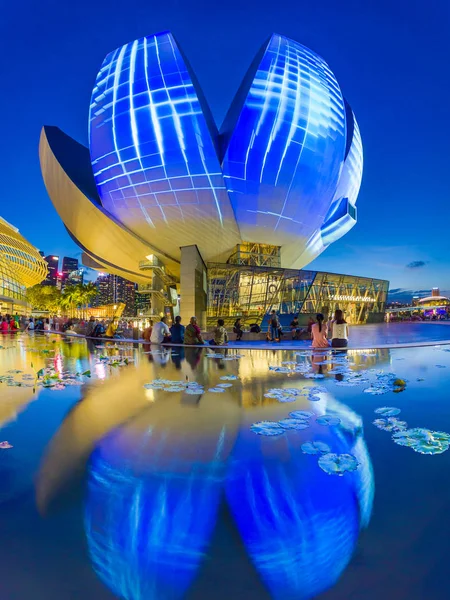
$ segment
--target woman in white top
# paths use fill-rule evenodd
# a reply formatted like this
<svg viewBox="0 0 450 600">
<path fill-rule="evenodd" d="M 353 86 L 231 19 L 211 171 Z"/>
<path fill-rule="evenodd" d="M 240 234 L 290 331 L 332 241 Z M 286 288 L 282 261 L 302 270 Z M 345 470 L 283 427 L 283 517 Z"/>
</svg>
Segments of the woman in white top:
<svg viewBox="0 0 450 600">
<path fill-rule="evenodd" d="M 346 348 L 348 345 L 349 330 L 348 325 L 344 318 L 342 310 L 338 309 L 335 312 L 335 316 L 332 325 L 332 339 L 331 344 L 333 348 Z"/>
</svg>

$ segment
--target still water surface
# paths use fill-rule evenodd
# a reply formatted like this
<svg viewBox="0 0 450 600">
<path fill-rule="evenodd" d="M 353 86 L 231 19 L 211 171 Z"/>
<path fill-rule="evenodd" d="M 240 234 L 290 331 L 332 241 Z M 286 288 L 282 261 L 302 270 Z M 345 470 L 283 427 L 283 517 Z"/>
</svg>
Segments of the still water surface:
<svg viewBox="0 0 450 600">
<path fill-rule="evenodd" d="M 0 567 L 2 597 L 9 600 L 114 599 L 250 599 L 447 598 L 450 579 L 447 563 L 450 546 L 450 496 L 449 471 L 450 451 L 429 455 L 394 443 L 391 433 L 373 426 L 377 407 L 395 407 L 408 426 L 450 433 L 450 353 L 447 346 L 389 350 L 350 351 L 339 356 L 305 351 L 230 350 L 217 357 L 212 350 L 136 348 L 130 345 L 98 347 L 85 341 L 26 336 L 0 339 L 0 411 L 1 439 L 13 447 L 0 449 L 0 527 L 3 549 Z M 348 454 L 358 467 L 337 476 L 319 467 L 325 454 L 304 453 L 328 447 L 332 454 Z M 274 432 L 280 435 L 258 435 L 255 431 Z"/>
</svg>

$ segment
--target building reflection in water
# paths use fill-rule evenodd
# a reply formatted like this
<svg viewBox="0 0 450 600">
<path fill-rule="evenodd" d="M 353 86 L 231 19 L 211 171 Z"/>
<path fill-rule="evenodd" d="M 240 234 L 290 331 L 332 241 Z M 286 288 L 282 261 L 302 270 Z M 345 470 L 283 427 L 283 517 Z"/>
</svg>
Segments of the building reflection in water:
<svg viewBox="0 0 450 600">
<path fill-rule="evenodd" d="M 288 431 L 282 436 L 271 438 L 254 435 L 250 430 L 250 419 L 243 422 L 229 465 L 226 486 L 226 497 L 247 551 L 273 598 L 312 598 L 331 587 L 338 579 L 352 557 L 360 529 L 368 525 L 372 508 L 374 489 L 373 470 L 364 440 L 361 419 L 354 413 L 325 393 L 326 414 L 337 415 L 341 420 L 341 426 L 329 428 L 312 423 L 310 428 L 300 431 Z M 311 440 L 326 442 L 335 453 L 348 453 L 356 456 L 361 466 L 353 473 L 347 473 L 342 477 L 328 475 L 318 467 L 317 456 L 302 454 L 301 444 Z"/>
<path fill-rule="evenodd" d="M 364 439 L 361 418 L 327 393 L 315 405 L 304 399 L 288 406 L 266 399 L 267 403 L 255 403 L 251 399 L 270 386 L 250 378 L 249 356 L 238 364 L 227 362 L 227 372 L 241 372 L 242 379 L 223 395 L 210 394 L 200 397 L 175 394 L 160 395 L 151 406 L 99 441 L 89 460 L 89 478 L 85 515 L 86 532 L 92 563 L 99 577 L 117 596 L 129 600 L 182 598 L 191 586 L 205 557 L 220 512 L 218 508 L 221 501 L 227 501 L 248 554 L 271 596 L 275 598 L 311 598 L 331 587 L 338 579 L 351 559 L 360 531 L 370 520 L 374 490 L 373 472 Z M 339 427 L 324 427 L 314 423 L 304 431 L 289 431 L 275 439 L 257 436 L 250 431 L 251 423 L 260 420 L 275 420 L 285 417 L 292 407 L 337 415 L 342 420 Z M 334 452 L 355 454 L 360 464 L 358 470 L 340 477 L 328 475 L 318 467 L 317 456 L 302 454 L 301 445 L 310 440 L 325 441 Z M 202 360 L 198 373 L 206 381 L 224 374 L 218 367 L 219 359 Z M 271 357 L 256 357 L 262 381 L 266 379 Z M 177 361 L 167 364 L 167 378 L 176 379 Z M 292 386 L 294 381 L 283 377 L 270 385 Z M 213 547 L 209 560 L 215 560 Z M 106 386 L 100 393 L 109 394 Z"/>
<path fill-rule="evenodd" d="M 156 404 L 119 429 L 109 435 L 99 443 L 90 460 L 85 522 L 89 550 L 94 568 L 102 581 L 119 597 L 131 600 L 148 599 L 182 598 L 190 586 L 202 562 L 217 519 L 217 513 L 224 486 L 227 461 L 238 429 L 239 412 L 235 403 L 225 392 L 218 397 L 202 399 L 200 411 L 196 402 L 188 402 L 192 396 Z"/>
</svg>

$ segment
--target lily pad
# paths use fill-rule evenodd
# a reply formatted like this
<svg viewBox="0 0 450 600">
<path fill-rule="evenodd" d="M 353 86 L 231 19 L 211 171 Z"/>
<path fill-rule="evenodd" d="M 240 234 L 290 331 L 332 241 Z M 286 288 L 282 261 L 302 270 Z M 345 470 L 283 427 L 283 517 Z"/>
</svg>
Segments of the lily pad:
<svg viewBox="0 0 450 600">
<path fill-rule="evenodd" d="M 375 409 L 374 413 L 382 415 L 384 417 L 392 417 L 397 415 L 401 413 L 401 409 L 393 407 L 382 407 Z"/>
<path fill-rule="evenodd" d="M 251 431 L 258 435 L 269 436 L 276 436 L 280 435 L 284 433 L 284 429 L 280 425 L 280 424 L 275 422 L 269 421 L 259 421 L 261 422 L 254 423 L 251 427 Z"/>
<path fill-rule="evenodd" d="M 309 419 L 314 416 L 314 413 L 310 411 L 298 410 L 297 411 L 293 411 L 289 413 L 290 414 L 288 415 L 294 419 L 298 419 L 302 420 Z"/>
<path fill-rule="evenodd" d="M 318 461 L 319 467 L 328 474 L 341 476 L 346 472 L 353 472 L 358 468 L 359 464 L 357 460 L 353 455 L 347 454 L 340 454 L 328 453 L 320 457 Z"/>
<path fill-rule="evenodd" d="M 444 432 L 438 432 L 423 428 L 414 428 L 408 430 L 397 432 L 393 434 L 392 438 L 395 443 L 399 445 L 410 447 L 415 451 L 422 454 L 439 454 L 444 452 L 449 449 L 450 443 L 450 435 Z"/>
<path fill-rule="evenodd" d="M 330 447 L 326 443 L 318 441 L 309 441 L 302 444 L 301 448 L 303 453 L 313 455 L 324 454 L 328 454 L 330 451 Z"/>
<path fill-rule="evenodd" d="M 407 425 L 406 421 L 401 421 L 394 417 L 388 418 L 379 418 L 374 420 L 373 423 L 376 427 L 382 430 L 390 432 L 402 431 L 407 429 L 408 425 Z"/>
<path fill-rule="evenodd" d="M 330 415 L 322 415 L 324 416 L 317 417 L 316 421 L 319 425 L 328 426 L 335 426 L 340 424 L 342 420 L 338 417 Z"/>
<path fill-rule="evenodd" d="M 291 429 L 300 430 L 305 429 L 309 427 L 309 422 L 300 420 L 293 418 L 287 418 L 279 421 L 280 426 L 284 429 Z"/>
</svg>

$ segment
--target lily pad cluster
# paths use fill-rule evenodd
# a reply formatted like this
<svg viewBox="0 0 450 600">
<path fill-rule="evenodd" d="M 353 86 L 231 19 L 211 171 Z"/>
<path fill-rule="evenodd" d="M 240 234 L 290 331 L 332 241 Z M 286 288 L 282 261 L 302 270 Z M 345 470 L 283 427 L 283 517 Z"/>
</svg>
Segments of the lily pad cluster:
<svg viewBox="0 0 450 600">
<path fill-rule="evenodd" d="M 283 434 L 286 430 L 302 430 L 308 428 L 310 425 L 311 419 L 314 417 L 314 413 L 310 411 L 293 411 L 289 413 L 288 418 L 284 418 L 277 422 L 273 421 L 261 421 L 253 424 L 250 429 L 258 435 L 266 435 L 271 436 Z"/>
<path fill-rule="evenodd" d="M 316 415 L 312 411 L 296 410 L 289 413 L 288 417 L 275 422 L 276 421 L 263 421 L 255 423 L 251 426 L 251 431 L 259 435 L 281 435 L 287 430 L 302 430 L 308 428 Z M 341 421 L 338 417 L 331 415 L 324 415 L 318 416 L 315 419 L 318 424 L 326 426 L 334 426 L 339 425 Z"/>
<path fill-rule="evenodd" d="M 189 394 L 196 395 L 203 394 L 205 390 L 203 385 L 194 381 L 176 381 L 165 379 L 156 379 L 151 382 L 144 384 L 144 388 L 154 390 L 158 390 L 168 392 L 176 393 L 181 392 L 185 392 Z"/>
<path fill-rule="evenodd" d="M 241 354 L 233 353 L 229 354 L 231 353 L 212 352 L 208 352 L 205 356 L 207 357 L 205 358 L 213 358 L 220 359 L 224 361 L 231 361 L 238 360 L 244 356 Z"/>
<path fill-rule="evenodd" d="M 383 407 L 375 409 L 375 413 L 383 416 L 374 420 L 373 423 L 379 429 L 392 433 L 392 438 L 395 443 L 402 446 L 410 447 L 415 451 L 422 454 L 441 454 L 450 448 L 450 434 L 444 432 L 434 431 L 423 428 L 408 428 L 407 422 L 399 420 L 396 415 L 400 413 L 400 409 L 393 407 Z"/>
<path fill-rule="evenodd" d="M 127 357 L 115 356 L 99 355 L 97 358 L 97 364 L 103 364 L 112 367 L 121 367 L 126 366 L 132 362 L 134 362 L 134 359 Z"/>
<path fill-rule="evenodd" d="M 406 446 L 421 454 L 426 454 L 430 455 L 435 454 L 440 454 L 448 450 L 450 445 L 450 434 L 444 432 L 434 431 L 423 428 L 415 428 L 411 429 L 407 429 L 403 431 L 399 431 L 393 434 L 392 438 L 395 443 L 402 446 Z"/>
<path fill-rule="evenodd" d="M 327 392 L 325 388 L 321 386 L 311 386 L 313 387 L 293 388 L 270 388 L 263 396 L 267 398 L 275 399 L 279 402 L 284 403 L 294 402 L 301 397 L 306 397 L 310 401 L 319 401 L 320 397 L 319 394 Z"/>
<path fill-rule="evenodd" d="M 380 395 L 385 394 L 391 392 L 397 393 L 402 392 L 406 389 L 407 382 L 403 379 L 398 378 L 394 373 L 387 373 L 381 372 L 376 374 L 376 381 L 371 384 L 369 388 L 364 389 L 364 392 L 373 395 Z"/>
</svg>

